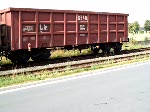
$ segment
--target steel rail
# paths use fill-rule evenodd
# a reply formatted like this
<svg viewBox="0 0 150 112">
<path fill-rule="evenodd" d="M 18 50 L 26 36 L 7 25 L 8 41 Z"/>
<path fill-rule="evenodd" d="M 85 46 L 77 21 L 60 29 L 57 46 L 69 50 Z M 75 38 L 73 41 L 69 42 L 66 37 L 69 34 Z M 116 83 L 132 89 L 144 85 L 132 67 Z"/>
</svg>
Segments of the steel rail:
<svg viewBox="0 0 150 112">
<path fill-rule="evenodd" d="M 117 62 L 132 60 L 136 58 L 139 59 L 139 58 L 150 57 L 150 50 L 145 51 L 145 50 L 141 52 L 132 53 L 128 54 L 118 55 L 106 57 L 102 57 L 91 59 L 82 60 L 78 61 L 74 61 L 62 63 L 52 64 L 47 65 L 43 66 L 38 66 L 25 68 L 9 70 L 5 71 L 0 71 L 0 76 L 4 76 L 17 74 L 21 74 L 32 73 L 36 72 L 37 73 L 44 70 L 53 71 L 60 71 L 58 72 L 69 70 L 67 69 L 71 70 L 81 68 L 85 68 L 93 66 L 95 64 L 99 64 L 104 65 L 110 63 L 119 63 Z"/>
</svg>

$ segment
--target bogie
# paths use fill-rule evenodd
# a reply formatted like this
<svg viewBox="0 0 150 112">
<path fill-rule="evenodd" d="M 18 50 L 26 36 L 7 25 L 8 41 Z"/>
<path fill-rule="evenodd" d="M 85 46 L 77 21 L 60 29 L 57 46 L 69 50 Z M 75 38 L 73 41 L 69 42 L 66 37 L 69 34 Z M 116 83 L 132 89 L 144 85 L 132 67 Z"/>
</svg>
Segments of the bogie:
<svg viewBox="0 0 150 112">
<path fill-rule="evenodd" d="M 8 54 L 8 58 L 13 62 L 11 63 L 25 63 L 29 60 L 30 56 L 30 52 L 26 50 L 19 50 L 17 51 L 12 51 Z"/>
<path fill-rule="evenodd" d="M 46 48 L 42 49 L 32 49 L 31 52 L 31 59 L 34 61 L 36 61 L 44 59 L 49 59 L 50 57 L 50 51 L 52 50 L 48 49 L 44 49 Z"/>
</svg>

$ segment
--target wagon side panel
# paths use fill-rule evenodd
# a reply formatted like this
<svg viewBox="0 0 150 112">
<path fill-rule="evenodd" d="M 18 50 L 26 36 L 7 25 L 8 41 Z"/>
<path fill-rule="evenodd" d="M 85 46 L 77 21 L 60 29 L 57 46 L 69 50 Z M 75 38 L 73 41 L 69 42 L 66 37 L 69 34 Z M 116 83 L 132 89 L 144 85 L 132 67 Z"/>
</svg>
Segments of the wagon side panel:
<svg viewBox="0 0 150 112">
<path fill-rule="evenodd" d="M 51 44 L 52 38 L 50 37 L 53 37 L 52 32 L 52 26 L 53 28 L 52 23 L 52 13 L 50 12 L 40 12 L 36 13 L 36 21 L 37 21 L 36 23 L 38 24 L 35 24 L 39 26 L 35 28 L 38 28 L 37 32 L 38 30 L 38 47 L 51 47 L 52 43 Z"/>
<path fill-rule="evenodd" d="M 40 47 L 38 45 L 38 27 L 37 29 L 38 25 L 38 16 L 36 12 L 34 11 L 30 12 L 26 11 L 19 11 L 19 29 L 20 45 L 20 49 L 28 49 L 28 46 L 30 43 L 32 48 L 36 48 Z"/>
<path fill-rule="evenodd" d="M 11 42 L 12 50 L 18 50 L 20 45 L 19 44 L 19 15 L 18 11 L 14 12 L 10 12 L 12 13 L 12 30 L 11 28 L 12 33 L 11 38 Z"/>
<path fill-rule="evenodd" d="M 76 28 L 77 34 L 76 32 L 77 38 L 77 42 L 76 42 L 78 45 L 83 44 L 88 44 L 89 40 L 88 42 L 89 36 L 89 31 L 88 33 L 89 29 L 89 14 L 87 13 L 81 13 L 77 14 L 77 21 Z"/>
<path fill-rule="evenodd" d="M 89 18 L 88 31 L 89 29 L 88 33 L 89 31 L 89 37 L 88 41 L 90 41 L 87 43 L 91 44 L 95 43 L 99 43 L 99 33 L 98 35 L 99 31 L 98 32 L 99 28 L 99 18 L 98 14 L 91 14 L 90 13 Z"/>
<path fill-rule="evenodd" d="M 65 24 L 64 21 L 65 23 L 64 18 L 65 18 L 64 13 L 54 12 L 52 14 L 52 23 L 53 21 L 52 25 L 53 23 L 52 27 L 53 31 L 52 30 L 53 35 L 52 40 L 52 46 L 64 46 L 64 45 L 65 33 L 64 35 L 65 31 L 64 33 L 65 28 Z"/>
<path fill-rule="evenodd" d="M 76 45 L 76 39 L 77 35 L 76 34 L 76 29 L 77 31 L 76 27 L 77 23 L 76 25 L 76 18 L 77 20 L 76 15 L 78 14 L 74 13 L 67 13 L 65 14 L 66 18 L 64 18 L 66 22 L 64 23 L 66 23 L 65 28 L 65 36 L 66 34 L 65 38 L 65 42 L 64 40 L 65 44 L 66 45 Z"/>
<path fill-rule="evenodd" d="M 99 34 L 98 32 L 99 36 L 99 43 L 114 42 L 123 42 L 128 40 L 128 23 L 127 19 L 128 15 L 120 14 L 100 14 L 99 17 Z"/>
<path fill-rule="evenodd" d="M 107 39 L 109 35 L 108 34 L 108 15 L 106 14 L 100 14 L 99 17 L 99 36 L 100 34 L 99 39 L 99 43 L 106 43 L 108 40 Z"/>
<path fill-rule="evenodd" d="M 10 46 L 11 42 L 11 12 L 1 12 L 0 23 L 1 24 L 3 24 L 3 27 L 1 27 L 1 32 L 2 30 L 1 35 L 1 45 L 3 42 L 3 48 L 5 46 L 6 47 Z"/>
<path fill-rule="evenodd" d="M 8 12 L 6 15 L 6 19 L 7 17 L 6 21 L 7 25 L 7 29 L 5 30 L 7 30 L 7 34 L 6 35 L 8 39 L 8 44 L 10 47 L 11 43 L 11 38 L 12 32 L 11 31 L 12 25 L 11 16 L 11 12 Z"/>
</svg>

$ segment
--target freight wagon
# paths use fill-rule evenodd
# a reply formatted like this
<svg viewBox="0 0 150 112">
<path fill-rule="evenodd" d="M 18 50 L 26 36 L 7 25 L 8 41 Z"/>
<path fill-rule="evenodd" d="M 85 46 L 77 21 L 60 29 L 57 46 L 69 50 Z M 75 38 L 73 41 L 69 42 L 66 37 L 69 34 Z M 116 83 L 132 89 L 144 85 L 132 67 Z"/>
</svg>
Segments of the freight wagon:
<svg viewBox="0 0 150 112">
<path fill-rule="evenodd" d="M 111 48 L 113 48 L 115 52 L 119 52 L 122 47 L 122 42 L 128 42 L 128 14 L 115 13 L 97 12 L 83 11 L 61 10 L 40 9 L 22 8 L 8 8 L 0 11 L 0 55 L 8 57 L 13 63 L 20 63 L 28 61 L 30 57 L 34 60 L 39 60 L 51 57 L 50 56 L 50 52 L 51 50 L 59 47 L 63 49 L 77 49 L 81 50 L 90 47 L 92 51 L 96 54 L 101 49 L 105 53 L 109 53 Z"/>
</svg>

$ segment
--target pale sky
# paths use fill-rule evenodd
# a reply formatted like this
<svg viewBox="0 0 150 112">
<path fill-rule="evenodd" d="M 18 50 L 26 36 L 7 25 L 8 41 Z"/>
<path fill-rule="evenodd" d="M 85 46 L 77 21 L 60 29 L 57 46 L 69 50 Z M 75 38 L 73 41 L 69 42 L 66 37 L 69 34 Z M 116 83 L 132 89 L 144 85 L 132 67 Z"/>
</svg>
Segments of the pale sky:
<svg viewBox="0 0 150 112">
<path fill-rule="evenodd" d="M 124 13 L 129 14 L 129 16 L 128 21 L 131 22 L 138 21 L 142 27 L 144 24 L 145 20 L 150 20 L 150 9 L 149 0 L 128 0 L 0 0 L 0 10 L 3 9 L 11 7 L 22 8 L 34 8 L 47 9 L 51 9 L 70 10 L 77 10 L 88 11 L 105 12 L 120 13 Z"/>
</svg>

